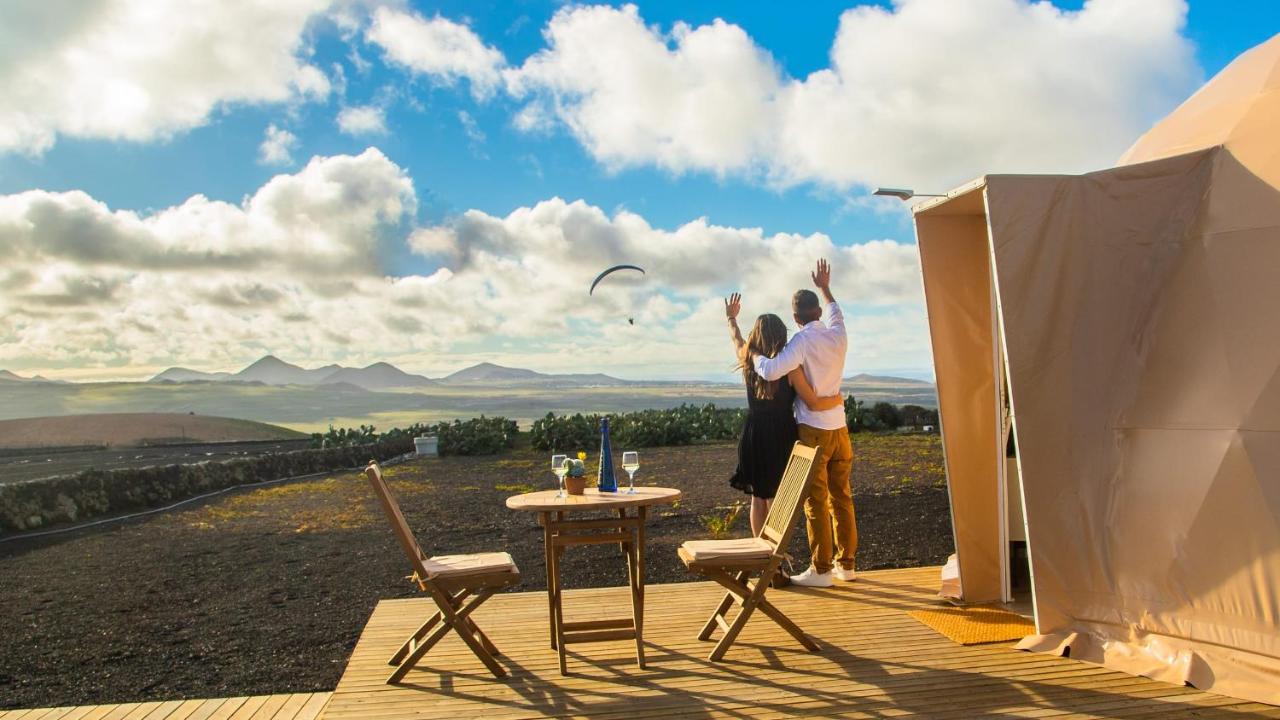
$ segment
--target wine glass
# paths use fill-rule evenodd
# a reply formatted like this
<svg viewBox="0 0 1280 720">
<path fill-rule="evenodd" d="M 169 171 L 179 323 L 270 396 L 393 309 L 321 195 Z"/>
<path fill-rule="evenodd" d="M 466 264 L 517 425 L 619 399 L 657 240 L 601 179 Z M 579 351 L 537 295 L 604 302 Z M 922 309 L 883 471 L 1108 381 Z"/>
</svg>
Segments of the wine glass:
<svg viewBox="0 0 1280 720">
<path fill-rule="evenodd" d="M 628 494 L 635 494 L 634 479 L 634 475 L 638 470 L 640 466 L 638 452 L 632 451 L 623 452 L 622 468 L 629 474 L 629 485 Z"/>
<path fill-rule="evenodd" d="M 552 456 L 551 464 L 553 472 L 558 479 L 559 488 L 556 498 L 565 498 L 565 492 L 564 479 L 568 472 L 567 460 L 567 456 L 563 454 L 556 454 Z"/>
</svg>

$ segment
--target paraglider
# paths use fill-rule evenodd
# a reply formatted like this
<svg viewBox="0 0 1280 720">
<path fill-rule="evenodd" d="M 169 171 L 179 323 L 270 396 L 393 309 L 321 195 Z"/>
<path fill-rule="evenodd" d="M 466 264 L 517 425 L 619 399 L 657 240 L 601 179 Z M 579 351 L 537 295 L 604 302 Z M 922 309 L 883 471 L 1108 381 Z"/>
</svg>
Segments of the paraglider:
<svg viewBox="0 0 1280 720">
<path fill-rule="evenodd" d="M 626 264 L 621 264 L 609 268 L 600 273 L 594 280 L 589 291 L 589 295 L 593 294 L 596 287 L 604 278 L 611 274 L 620 270 L 633 270 L 645 274 L 644 270 L 638 266 Z"/>
<path fill-rule="evenodd" d="M 625 264 L 620 264 L 609 268 L 600 273 L 593 281 L 589 291 L 589 295 L 593 295 L 596 288 L 603 279 L 613 273 L 622 270 L 630 270 L 637 271 L 643 275 L 645 271 L 644 269 L 635 265 Z M 634 318 L 629 317 L 628 321 L 630 325 L 634 326 L 635 322 Z"/>
</svg>

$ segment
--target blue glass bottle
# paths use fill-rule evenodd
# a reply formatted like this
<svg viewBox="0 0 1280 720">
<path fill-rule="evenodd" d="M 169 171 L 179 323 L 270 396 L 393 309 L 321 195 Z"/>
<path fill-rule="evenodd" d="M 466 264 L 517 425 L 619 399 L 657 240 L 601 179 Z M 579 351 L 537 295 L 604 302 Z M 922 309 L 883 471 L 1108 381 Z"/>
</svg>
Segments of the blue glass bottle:
<svg viewBox="0 0 1280 720">
<path fill-rule="evenodd" d="M 600 492 L 617 492 L 618 488 L 614 470 L 611 452 L 609 424 L 608 417 L 604 417 L 601 422 L 601 433 L 600 466 L 599 466 L 597 487 Z"/>
</svg>

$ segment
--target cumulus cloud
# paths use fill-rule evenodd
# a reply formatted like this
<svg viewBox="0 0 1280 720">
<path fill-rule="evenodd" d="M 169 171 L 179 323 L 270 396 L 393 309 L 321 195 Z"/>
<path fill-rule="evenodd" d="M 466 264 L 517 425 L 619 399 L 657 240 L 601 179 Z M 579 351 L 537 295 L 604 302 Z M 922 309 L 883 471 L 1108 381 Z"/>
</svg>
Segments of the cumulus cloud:
<svg viewBox="0 0 1280 720">
<path fill-rule="evenodd" d="M 790 293 L 809 282 L 807 272 L 817 257 L 830 257 L 838 270 L 834 290 L 846 306 L 851 325 L 879 335 L 851 343 L 852 368 L 922 366 L 928 358 L 915 249 L 887 240 L 842 248 L 824 234 L 764 234 L 760 229 L 716 226 L 698 218 L 673 229 L 655 228 L 641 216 L 554 198 L 498 216 L 473 210 L 442 224 L 413 227 L 416 205 L 412 178 L 377 149 L 357 155 L 315 158 L 296 173 L 276 175 L 239 204 L 192 197 L 178 205 L 144 213 L 111 208 L 83 192 L 32 191 L 0 197 L 0 318 L 0 365 L 182 364 L 213 369 L 234 367 L 268 351 L 301 362 L 364 362 L 388 358 L 415 369 L 444 369 L 481 358 L 551 370 L 600 369 L 637 377 L 724 376 L 732 364 L 720 297 L 734 288 L 745 291 L 747 314 L 771 311 L 787 316 Z M 427 268 L 405 276 L 379 260 L 391 242 L 406 243 Z M 613 276 L 591 296 L 586 289 L 599 269 L 621 261 L 642 264 L 647 276 Z M 563 353 L 566 342 L 582 352 Z"/>
<path fill-rule="evenodd" d="M 1079 171 L 1109 166 L 1127 145 L 1200 80 L 1190 42 L 1181 34 L 1187 10 L 1185 0 L 1091 0 L 1075 12 L 1028 0 L 896 0 L 891 9 L 867 5 L 844 11 L 830 51 L 830 66 L 802 78 L 791 78 L 741 28 L 719 20 L 696 28 L 679 22 L 668 33 L 645 24 L 636 7 L 572 6 L 558 12 L 543 31 L 548 46 L 504 74 L 508 90 L 529 103 L 516 115 L 516 128 L 541 129 L 551 120 L 565 126 L 597 160 L 612 168 L 653 165 L 676 172 L 745 173 L 781 186 L 810 181 L 840 188 L 896 184 L 940 191 L 984 172 Z"/>
<path fill-rule="evenodd" d="M 240 0 L 203 4 L 197 12 L 180 3 L 160 3 L 147 0 L 97 0 L 89 2 L 8 3 L 0 21 L 0 151 L 40 154 L 53 146 L 58 136 L 138 141 L 155 140 L 204 124 L 216 107 L 236 103 L 276 103 L 325 97 L 331 89 L 326 75 L 306 60 L 304 32 L 310 19 L 330 6 L 331 0 L 287 0 L 265 3 Z"/>
<path fill-rule="evenodd" d="M 379 135 L 387 133 L 384 111 L 381 107 L 369 105 L 363 106 L 351 106 L 343 108 L 338 115 L 336 121 L 340 130 L 345 133 L 353 136 L 368 135 Z"/>
<path fill-rule="evenodd" d="M 279 128 L 274 124 L 270 124 L 265 131 L 264 138 L 259 146 L 259 163 L 266 165 L 285 165 L 292 164 L 293 160 L 291 153 L 298 143 L 298 138 L 292 133 L 287 130 Z"/>
<path fill-rule="evenodd" d="M 505 58 L 499 50 L 484 43 L 469 27 L 438 16 L 428 19 L 418 14 L 382 6 L 374 10 L 372 22 L 365 36 L 367 41 L 382 48 L 386 60 L 430 77 L 443 84 L 452 84 L 461 79 L 468 79 L 473 95 L 480 99 L 491 97 L 500 82 L 500 70 L 505 64 Z"/>
</svg>

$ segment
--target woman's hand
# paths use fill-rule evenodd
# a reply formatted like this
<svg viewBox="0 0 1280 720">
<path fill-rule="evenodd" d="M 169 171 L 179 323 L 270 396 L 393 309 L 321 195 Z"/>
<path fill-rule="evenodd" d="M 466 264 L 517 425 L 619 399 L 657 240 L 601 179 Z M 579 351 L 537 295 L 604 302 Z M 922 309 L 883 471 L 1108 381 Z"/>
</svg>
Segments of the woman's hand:
<svg viewBox="0 0 1280 720">
<path fill-rule="evenodd" d="M 741 295 L 738 293 L 734 293 L 725 299 L 725 308 L 727 320 L 736 320 L 740 310 Z"/>
</svg>

